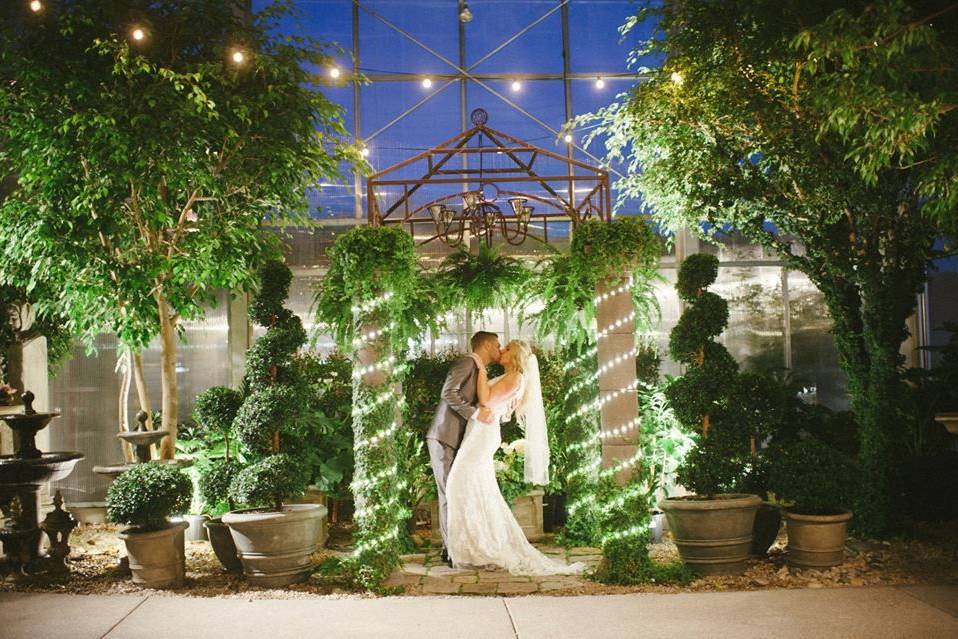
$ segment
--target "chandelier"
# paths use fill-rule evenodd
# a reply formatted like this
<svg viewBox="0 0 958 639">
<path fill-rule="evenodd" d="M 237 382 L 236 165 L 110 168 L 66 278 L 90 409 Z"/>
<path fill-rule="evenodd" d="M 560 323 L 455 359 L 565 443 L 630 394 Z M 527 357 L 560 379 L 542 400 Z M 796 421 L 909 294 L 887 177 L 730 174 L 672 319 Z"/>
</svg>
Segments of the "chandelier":
<svg viewBox="0 0 958 639">
<path fill-rule="evenodd" d="M 456 211 L 441 203 L 430 204 L 427 208 L 436 227 L 437 237 L 447 244 L 454 246 L 461 243 L 467 227 L 471 236 L 485 239 L 487 245 L 492 246 L 492 236 L 497 232 L 510 244 L 518 245 L 523 243 L 528 233 L 528 229 L 534 207 L 527 205 L 527 198 L 521 196 L 509 198 L 508 202 L 515 216 L 507 218 L 496 203 L 498 199 L 498 188 L 496 196 L 488 199 L 481 190 L 467 192 L 462 195 L 463 207 L 461 215 L 457 216 Z"/>
</svg>

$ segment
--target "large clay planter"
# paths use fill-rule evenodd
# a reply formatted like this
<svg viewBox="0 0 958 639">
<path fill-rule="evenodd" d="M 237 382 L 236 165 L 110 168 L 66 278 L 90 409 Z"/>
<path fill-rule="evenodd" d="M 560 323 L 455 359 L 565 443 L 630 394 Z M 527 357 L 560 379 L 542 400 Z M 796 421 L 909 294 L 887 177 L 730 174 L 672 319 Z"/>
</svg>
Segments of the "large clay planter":
<svg viewBox="0 0 958 639">
<path fill-rule="evenodd" d="M 319 504 L 328 510 L 327 498 L 326 494 L 314 485 L 310 485 L 303 496 L 295 499 L 291 499 L 288 503 L 297 504 Z M 322 519 L 321 531 L 319 539 L 317 543 L 317 550 L 322 549 L 325 545 L 328 539 L 328 516 L 324 515 Z"/>
<path fill-rule="evenodd" d="M 189 525 L 184 521 L 177 521 L 158 531 L 138 532 L 133 529 L 127 529 L 118 534 L 125 543 L 133 582 L 138 585 L 150 588 L 165 588 L 182 586 L 185 576 L 184 532 Z"/>
<path fill-rule="evenodd" d="M 244 574 L 252 585 L 270 588 L 280 587 L 306 580 L 315 567 L 309 557 L 315 552 L 322 529 L 322 520 L 327 511 L 324 506 L 317 504 L 287 504 L 279 511 L 267 511 L 256 509 L 236 511 L 225 514 L 222 521 L 228 525 L 243 567 Z"/>
<path fill-rule="evenodd" d="M 240 572 L 242 569 L 242 563 L 237 555 L 237 551 L 229 527 L 219 519 L 205 521 L 204 526 L 207 532 L 209 541 L 216 556 L 225 570 L 229 572 Z"/>
<path fill-rule="evenodd" d="M 844 549 L 847 536 L 847 525 L 852 516 L 852 511 L 847 511 L 834 515 L 807 515 L 786 511 L 785 516 L 788 539 L 788 564 L 794 568 L 803 569 L 821 569 L 828 568 L 841 564 L 844 560 Z"/>
<path fill-rule="evenodd" d="M 703 575 L 731 575 L 743 573 L 751 546 L 753 526 L 757 510 L 763 501 L 756 495 L 727 494 L 708 499 L 694 496 L 661 500 L 659 506 L 666 514 L 673 537 L 683 562 L 691 568 Z"/>
<path fill-rule="evenodd" d="M 750 554 L 755 557 L 765 557 L 768 551 L 777 538 L 782 522 L 781 509 L 777 506 L 763 502 L 757 511 L 753 527 L 753 535 Z"/>
</svg>

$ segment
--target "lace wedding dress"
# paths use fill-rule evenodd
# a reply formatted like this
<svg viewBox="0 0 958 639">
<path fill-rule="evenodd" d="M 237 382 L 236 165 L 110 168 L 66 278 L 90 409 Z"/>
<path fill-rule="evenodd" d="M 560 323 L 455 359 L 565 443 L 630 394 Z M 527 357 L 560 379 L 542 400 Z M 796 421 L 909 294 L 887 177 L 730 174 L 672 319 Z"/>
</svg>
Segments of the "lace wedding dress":
<svg viewBox="0 0 958 639">
<path fill-rule="evenodd" d="M 528 542 L 498 486 L 494 464 L 494 455 L 501 443 L 500 420 L 514 410 L 525 386 L 524 379 L 512 393 L 492 402 L 489 407 L 493 413 L 492 423 L 484 423 L 473 417 L 467 425 L 464 437 L 447 479 L 448 523 L 447 549 L 454 566 L 475 568 L 498 567 L 517 575 L 533 575 L 578 574 L 586 567 L 580 563 L 570 565 L 548 558 Z M 497 378 L 489 381 L 491 385 L 497 382 Z"/>
</svg>

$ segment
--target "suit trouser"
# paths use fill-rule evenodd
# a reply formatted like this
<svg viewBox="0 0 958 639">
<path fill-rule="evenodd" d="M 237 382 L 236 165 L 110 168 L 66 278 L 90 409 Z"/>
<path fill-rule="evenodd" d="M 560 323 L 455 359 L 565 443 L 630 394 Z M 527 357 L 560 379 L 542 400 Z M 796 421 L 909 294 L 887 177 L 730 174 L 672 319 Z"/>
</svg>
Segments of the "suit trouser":
<svg viewBox="0 0 958 639">
<path fill-rule="evenodd" d="M 443 546 L 446 547 L 447 533 L 447 512 L 446 481 L 457 451 L 453 448 L 433 438 L 426 438 L 432 468 L 437 485 L 438 511 L 440 530 Z"/>
</svg>

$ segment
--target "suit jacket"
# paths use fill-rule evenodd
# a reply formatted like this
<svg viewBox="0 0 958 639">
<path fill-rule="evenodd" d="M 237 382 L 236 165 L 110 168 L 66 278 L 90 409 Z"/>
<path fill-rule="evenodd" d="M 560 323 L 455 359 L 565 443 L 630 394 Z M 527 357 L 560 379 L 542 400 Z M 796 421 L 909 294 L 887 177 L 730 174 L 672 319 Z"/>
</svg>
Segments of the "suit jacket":
<svg viewBox="0 0 958 639">
<path fill-rule="evenodd" d="M 456 449 L 460 446 L 468 421 L 478 409 L 476 402 L 478 368 L 473 358 L 468 355 L 457 360 L 448 371 L 441 393 L 441 398 L 429 430 L 425 437 L 435 439 L 448 446 Z"/>
</svg>

